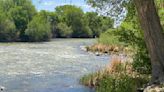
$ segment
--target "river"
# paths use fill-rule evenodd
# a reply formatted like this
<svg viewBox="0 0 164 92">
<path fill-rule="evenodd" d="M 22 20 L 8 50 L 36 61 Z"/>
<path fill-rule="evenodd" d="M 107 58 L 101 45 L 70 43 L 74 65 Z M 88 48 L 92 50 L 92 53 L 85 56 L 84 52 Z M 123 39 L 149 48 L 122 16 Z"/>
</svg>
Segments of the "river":
<svg viewBox="0 0 164 92">
<path fill-rule="evenodd" d="M 109 57 L 107 56 L 97 56 L 93 54 L 86 52 L 83 50 L 81 48 L 87 45 L 90 45 L 96 42 L 94 39 L 55 39 L 49 42 L 33 43 L 20 43 L 22 42 L 14 43 L 0 43 L 0 86 L 6 87 L 4 88 L 6 89 L 2 92 L 93 92 L 93 89 L 90 89 L 79 84 L 79 78 L 86 74 L 91 73 L 101 68 L 107 63 L 108 63 Z"/>
</svg>

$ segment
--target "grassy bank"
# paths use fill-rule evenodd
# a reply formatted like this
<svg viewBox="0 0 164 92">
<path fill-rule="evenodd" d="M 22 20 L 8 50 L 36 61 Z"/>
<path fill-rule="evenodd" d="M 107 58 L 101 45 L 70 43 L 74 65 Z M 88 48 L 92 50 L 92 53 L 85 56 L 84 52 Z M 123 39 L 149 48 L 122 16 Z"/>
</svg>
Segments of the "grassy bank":
<svg viewBox="0 0 164 92">
<path fill-rule="evenodd" d="M 98 38 L 98 43 L 91 46 L 86 47 L 87 51 L 91 51 L 91 52 L 104 54 L 105 53 L 110 54 L 111 59 L 112 58 L 109 63 L 103 70 L 99 70 L 98 72 L 87 75 L 81 78 L 80 83 L 91 88 L 95 88 L 96 90 L 96 92 L 135 92 L 139 89 L 137 88 L 142 88 L 146 87 L 144 85 L 148 83 L 151 77 L 149 71 L 150 71 L 149 67 L 150 65 L 148 64 L 150 63 L 144 62 L 149 60 L 143 56 L 148 55 L 143 52 L 145 50 L 141 49 L 137 49 L 140 48 L 138 45 L 132 44 L 130 43 L 133 42 L 132 38 L 129 38 L 122 40 L 123 38 L 121 37 L 129 37 L 127 36 L 122 36 L 122 32 L 124 31 L 114 30 L 109 30 L 104 33 L 100 35 L 100 38 Z M 120 53 L 124 55 L 124 59 L 120 57 Z M 138 50 L 140 50 L 144 53 L 138 53 Z M 136 60 L 137 57 L 137 62 Z"/>
<path fill-rule="evenodd" d="M 82 84 L 91 88 L 95 88 L 96 90 L 96 92 L 136 92 L 138 88 L 142 88 L 144 85 L 145 84 L 149 82 L 150 76 L 146 74 L 141 74 L 137 72 L 133 71 L 132 66 L 132 64 L 127 62 L 122 62 L 121 59 L 117 58 L 113 58 L 110 64 L 103 70 L 98 71 L 98 72 L 83 76 L 80 81 L 81 83 Z"/>
</svg>

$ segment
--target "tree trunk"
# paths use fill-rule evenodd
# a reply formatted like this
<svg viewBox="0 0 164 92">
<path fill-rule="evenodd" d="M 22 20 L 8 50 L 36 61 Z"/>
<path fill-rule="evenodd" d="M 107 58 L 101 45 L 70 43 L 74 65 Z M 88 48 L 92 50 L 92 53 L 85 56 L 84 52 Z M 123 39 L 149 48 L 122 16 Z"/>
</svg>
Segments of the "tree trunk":
<svg viewBox="0 0 164 92">
<path fill-rule="evenodd" d="M 134 0 L 140 21 L 141 26 L 144 31 L 144 39 L 145 41 L 150 55 L 152 67 L 152 81 L 153 83 L 157 82 L 160 83 L 164 83 L 164 39 L 162 31 L 162 25 L 161 27 L 159 16 L 158 16 L 154 1 L 155 0 Z"/>
</svg>

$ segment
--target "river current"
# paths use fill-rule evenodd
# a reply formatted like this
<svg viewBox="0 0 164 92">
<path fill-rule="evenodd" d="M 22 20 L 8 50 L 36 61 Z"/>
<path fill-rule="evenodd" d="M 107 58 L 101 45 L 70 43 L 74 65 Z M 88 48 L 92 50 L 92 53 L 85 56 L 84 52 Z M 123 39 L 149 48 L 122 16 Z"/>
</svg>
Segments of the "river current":
<svg viewBox="0 0 164 92">
<path fill-rule="evenodd" d="M 93 54 L 87 52 L 83 50 L 84 45 L 85 46 L 90 45 L 96 42 L 95 39 L 55 39 L 49 42 L 33 43 L 0 43 L 0 86 L 5 88 L 3 92 L 94 92 L 94 90 L 83 86 L 79 84 L 79 80 L 83 75 L 94 72 L 95 71 L 102 68 L 109 61 L 109 57 L 107 56 L 97 56 Z"/>
</svg>

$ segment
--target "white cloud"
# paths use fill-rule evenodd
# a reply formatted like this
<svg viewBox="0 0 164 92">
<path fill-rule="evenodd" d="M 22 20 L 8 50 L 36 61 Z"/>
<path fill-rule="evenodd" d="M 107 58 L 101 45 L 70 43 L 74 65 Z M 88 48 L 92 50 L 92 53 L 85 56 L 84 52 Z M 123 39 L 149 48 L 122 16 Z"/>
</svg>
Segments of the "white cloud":
<svg viewBox="0 0 164 92">
<path fill-rule="evenodd" d="M 55 1 L 44 1 L 40 3 L 43 5 L 46 6 L 51 6 L 55 4 Z"/>
</svg>

